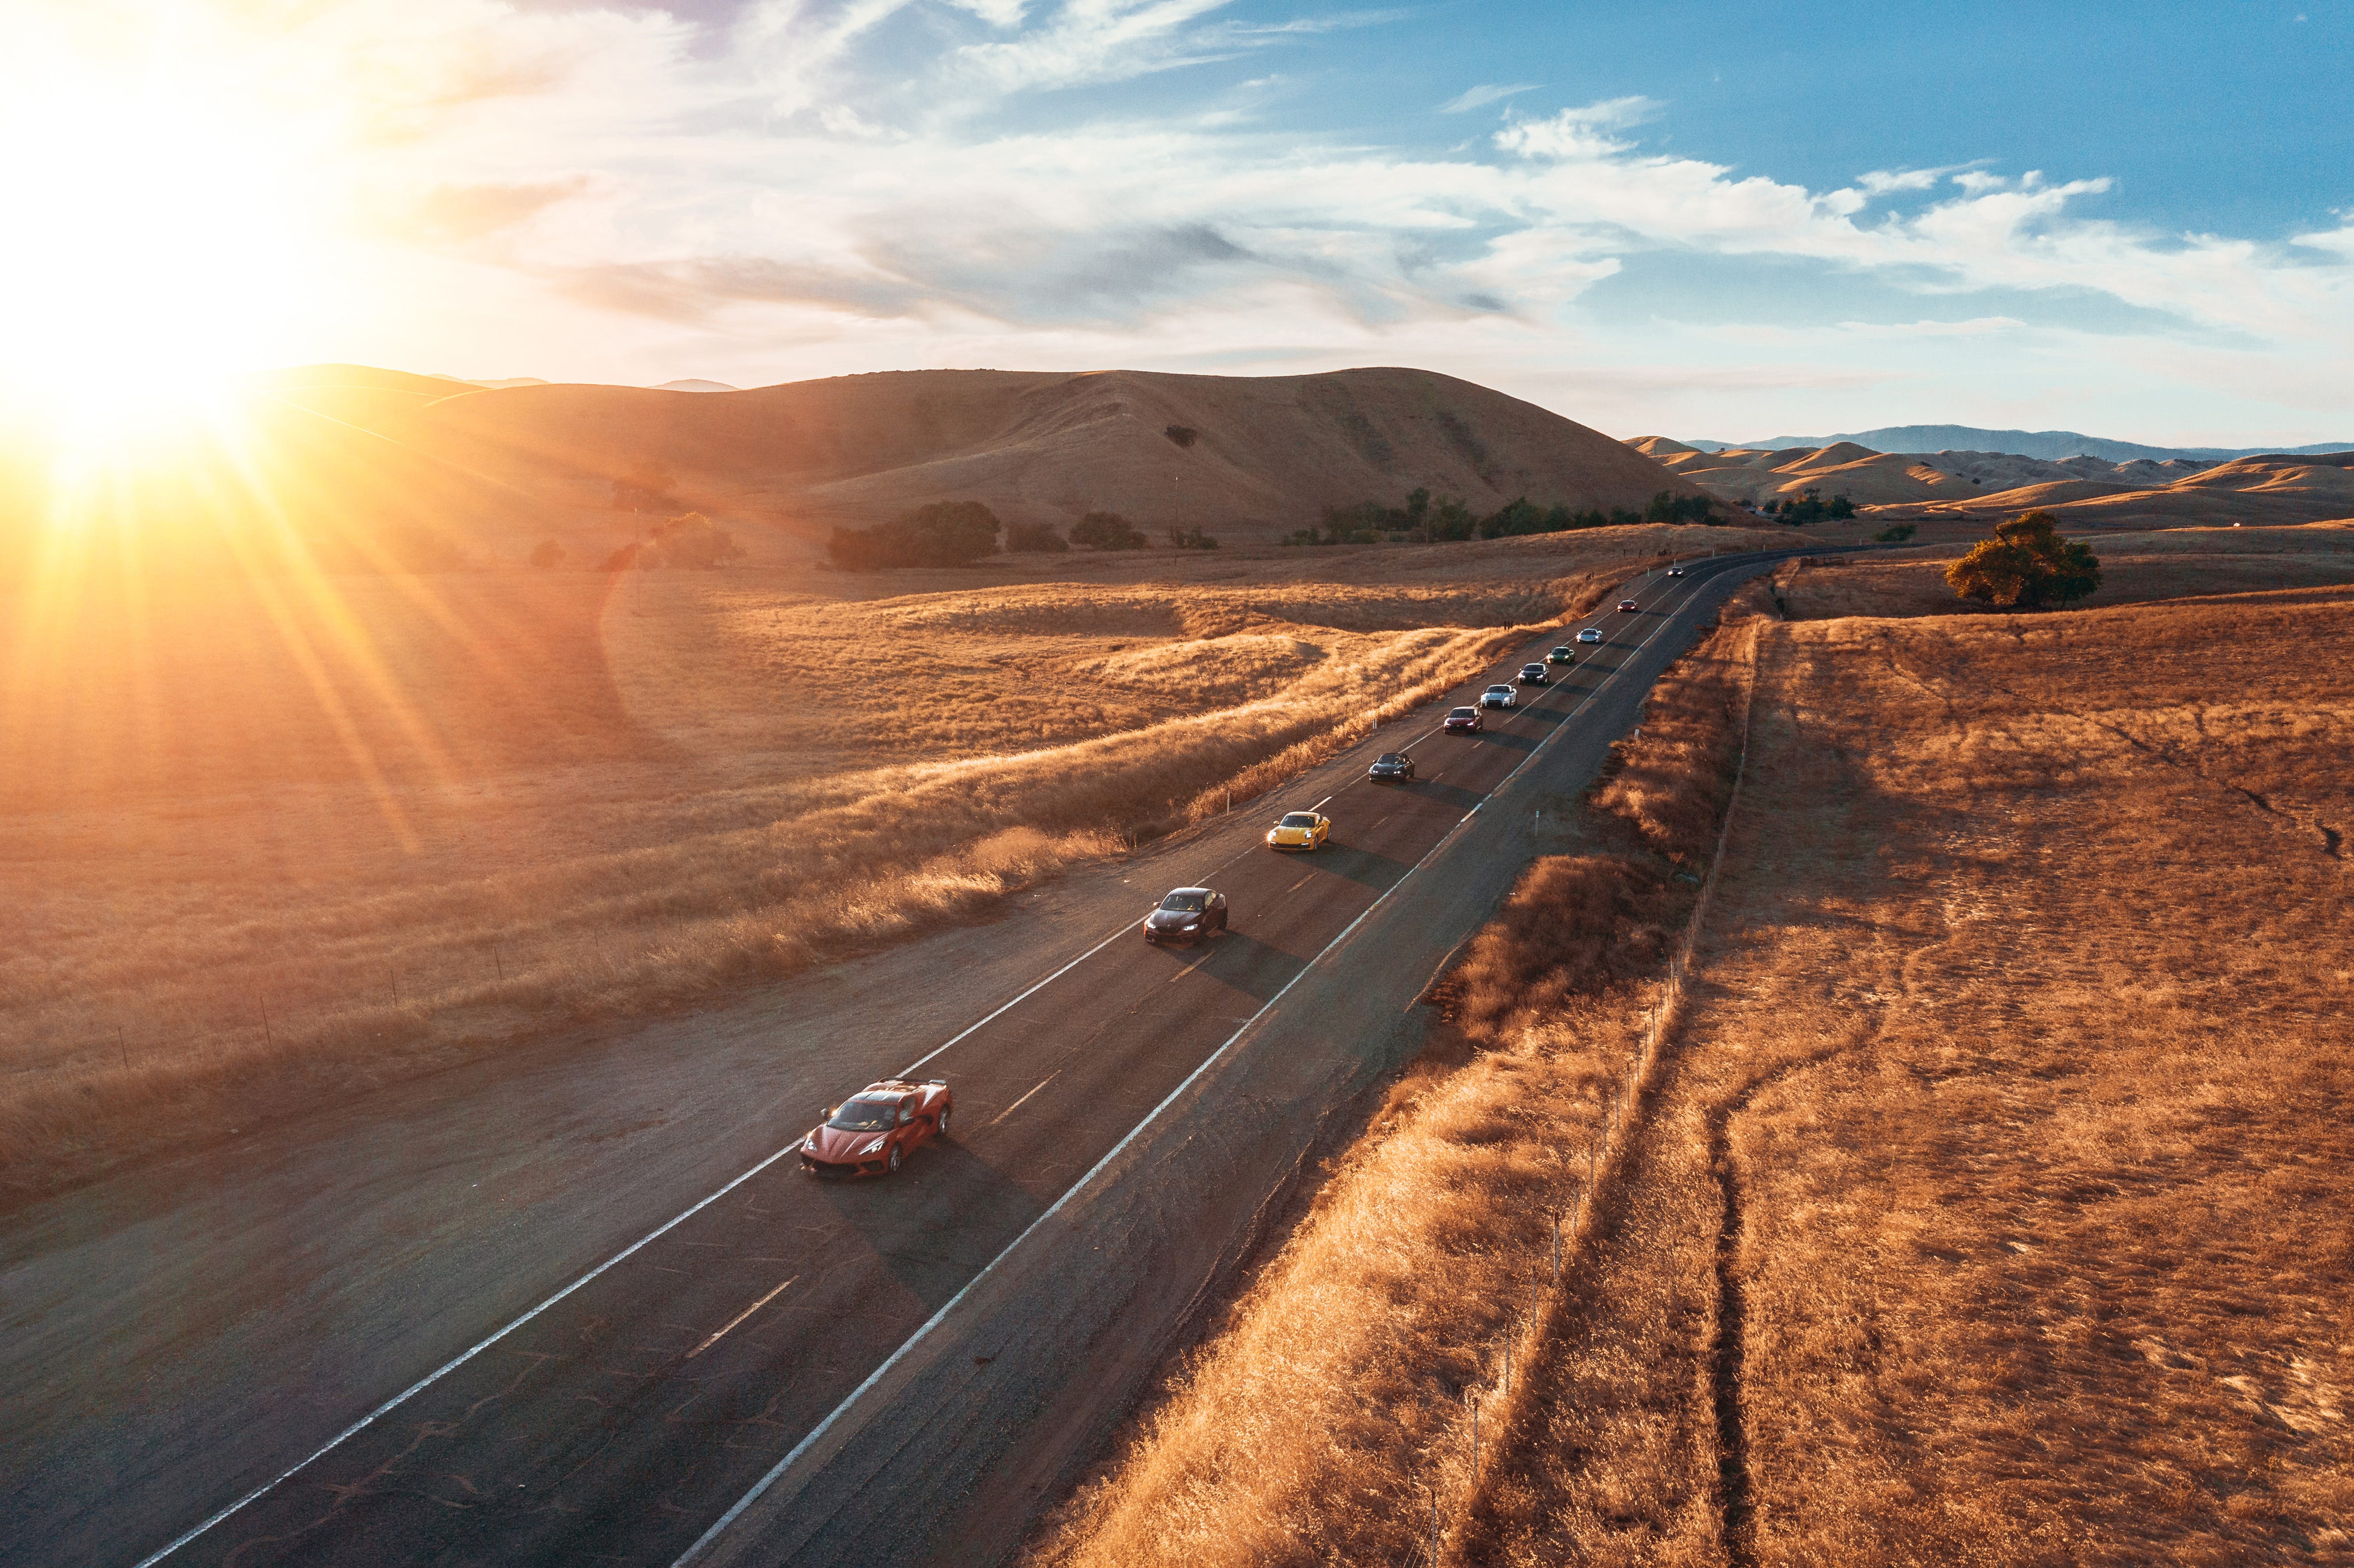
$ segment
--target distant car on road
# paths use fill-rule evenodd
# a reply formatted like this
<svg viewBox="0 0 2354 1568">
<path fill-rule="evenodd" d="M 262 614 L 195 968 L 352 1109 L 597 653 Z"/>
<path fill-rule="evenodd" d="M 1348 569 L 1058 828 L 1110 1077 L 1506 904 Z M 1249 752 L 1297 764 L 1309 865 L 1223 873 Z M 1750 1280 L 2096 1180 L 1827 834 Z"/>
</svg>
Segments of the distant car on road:
<svg viewBox="0 0 2354 1568">
<path fill-rule="evenodd" d="M 1148 944 L 1195 941 L 1227 927 L 1228 911 L 1225 896 L 1209 888 L 1197 886 L 1173 889 L 1146 918 L 1141 932 Z"/>
<path fill-rule="evenodd" d="M 1667 571 L 1667 576 L 1670 577 L 1683 577 L 1686 574 L 1686 568 L 1680 567 L 1672 567 Z"/>
<path fill-rule="evenodd" d="M 808 1132 L 799 1153 L 803 1171 L 811 1176 L 854 1176 L 898 1173 L 907 1153 L 921 1144 L 948 1137 L 953 1111 L 953 1096 L 944 1080 L 906 1081 L 894 1079 L 874 1083 L 826 1114 L 819 1126 Z"/>
<path fill-rule="evenodd" d="M 1479 707 L 1509 709 L 1516 705 L 1516 695 L 1513 686 L 1504 683 L 1496 683 L 1487 688 L 1479 700 Z"/>
<path fill-rule="evenodd" d="M 1639 604 L 1638 600 L 1633 599 L 1626 599 L 1619 601 L 1617 608 L 1622 612 L 1635 612 L 1639 610 Z"/>
<path fill-rule="evenodd" d="M 1448 733 L 1476 733 L 1483 729 L 1482 715 L 1476 706 L 1458 706 L 1451 709 L 1444 723 L 1443 729 Z"/>
<path fill-rule="evenodd" d="M 1311 852 L 1322 846 L 1328 840 L 1331 826 L 1331 820 L 1312 810 L 1287 812 L 1265 836 L 1268 847 L 1279 850 Z"/>
<path fill-rule="evenodd" d="M 1575 641 L 1582 644 L 1596 644 L 1604 641 L 1602 634 L 1597 629 L 1588 628 L 1581 630 L 1577 635 Z"/>
<path fill-rule="evenodd" d="M 1574 664 L 1575 653 L 1571 647 L 1565 645 L 1553 648 L 1548 657 L 1549 663 L 1565 666 Z"/>
<path fill-rule="evenodd" d="M 1540 685 L 1550 683 L 1546 664 L 1540 662 L 1532 662 L 1523 666 L 1518 677 L 1519 683 Z"/>
<path fill-rule="evenodd" d="M 1411 757 L 1404 753 L 1393 752 L 1379 755 L 1368 770 L 1369 780 L 1377 782 L 1408 780 L 1416 777 L 1415 764 Z M 1476 720 L 1476 709 L 1472 714 Z"/>
</svg>

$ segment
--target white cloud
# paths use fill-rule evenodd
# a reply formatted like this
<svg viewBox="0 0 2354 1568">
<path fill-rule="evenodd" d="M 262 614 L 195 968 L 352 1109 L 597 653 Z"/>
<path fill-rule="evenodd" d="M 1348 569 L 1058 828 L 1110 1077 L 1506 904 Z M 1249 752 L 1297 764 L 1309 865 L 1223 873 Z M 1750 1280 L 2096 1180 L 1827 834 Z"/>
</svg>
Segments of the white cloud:
<svg viewBox="0 0 2354 1568">
<path fill-rule="evenodd" d="M 1535 90 L 1539 84 L 1520 83 L 1508 85 L 1491 84 L 1477 85 L 1439 106 L 1437 111 L 1449 114 L 1459 113 L 1509 99 L 1521 93 Z"/>
<path fill-rule="evenodd" d="M 1215 54 L 1277 47 L 1289 34 L 1222 19 L 1223 0 L 968 0 L 911 29 L 907 0 L 769 0 L 742 17 L 718 58 L 696 57 L 694 30 L 657 12 L 517 12 L 494 0 L 359 0 L 308 13 L 301 26 L 243 31 L 226 0 L 217 23 L 269 90 L 342 129 L 322 138 L 316 210 L 349 214 L 355 297 L 384 298 L 400 319 L 321 338 L 308 357 L 503 366 L 509 373 L 653 380 L 700 373 L 733 382 L 928 363 L 1308 369 L 1371 360 L 1422 363 L 1545 397 L 1594 423 L 1606 411 L 1566 401 L 1606 386 L 1666 417 L 1700 419 L 1707 407 L 1790 408 L 1793 426 L 1854 424 L 1797 400 L 1925 378 L 1959 396 L 2037 375 L 2075 397 L 2108 387 L 2125 408 L 2156 376 L 2189 405 L 2212 387 L 2226 411 L 2354 401 L 2354 228 L 2342 223 L 2277 246 L 2229 237 L 2147 235 L 2088 214 L 2107 181 L 2006 176 L 1970 165 L 1872 171 L 1831 190 L 1644 149 L 1638 130 L 1668 109 L 1634 95 L 1511 122 L 1467 149 L 1426 155 L 1263 128 L 1265 82 L 1204 98 L 1188 117 L 1129 118 L 1115 103 L 1043 113 L 1028 94 L 1161 72 Z M 1791 332 L 1772 315 L 1729 328 L 1614 317 L 1593 303 L 1660 255 L 1806 264 L 1922 298 L 1919 321 Z M 2185 324 L 2132 341 L 2023 324 L 2012 294 L 2101 297 Z M 372 213 L 440 214 L 394 249 Z M 1480 86 L 1446 107 L 1500 101 L 1523 87 Z"/>
</svg>

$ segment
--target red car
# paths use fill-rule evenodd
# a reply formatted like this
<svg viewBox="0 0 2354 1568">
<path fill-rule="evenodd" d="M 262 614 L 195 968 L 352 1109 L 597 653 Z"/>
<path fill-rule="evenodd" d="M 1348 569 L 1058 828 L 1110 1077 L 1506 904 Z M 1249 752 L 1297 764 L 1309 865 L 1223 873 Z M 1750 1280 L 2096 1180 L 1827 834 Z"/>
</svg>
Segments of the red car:
<svg viewBox="0 0 2354 1568">
<path fill-rule="evenodd" d="M 1617 609 L 1623 612 L 1634 612 L 1639 609 L 1638 602 L 1632 599 L 1619 600 Z"/>
<path fill-rule="evenodd" d="M 1481 715 L 1477 707 L 1460 706 L 1451 709 L 1444 722 L 1443 728 L 1447 733 L 1477 733 L 1483 729 Z"/>
<path fill-rule="evenodd" d="M 887 1080 L 873 1084 L 827 1113 L 825 1119 L 806 1136 L 800 1151 L 803 1171 L 812 1176 L 851 1176 L 897 1173 L 908 1151 L 924 1143 L 948 1137 L 954 1099 L 944 1080 L 916 1082 Z"/>
</svg>

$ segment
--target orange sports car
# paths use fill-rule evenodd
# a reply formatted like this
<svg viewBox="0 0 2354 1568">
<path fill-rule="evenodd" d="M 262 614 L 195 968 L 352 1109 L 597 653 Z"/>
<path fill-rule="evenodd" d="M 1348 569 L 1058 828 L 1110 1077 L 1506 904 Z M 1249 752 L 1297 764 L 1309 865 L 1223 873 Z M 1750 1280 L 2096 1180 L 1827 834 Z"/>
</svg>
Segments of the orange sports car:
<svg viewBox="0 0 2354 1568">
<path fill-rule="evenodd" d="M 805 1137 L 799 1153 L 804 1172 L 813 1176 L 852 1176 L 897 1173 L 909 1151 L 924 1143 L 948 1137 L 954 1098 L 944 1079 L 917 1082 L 889 1080 L 875 1083 L 825 1114 L 824 1119 Z"/>
</svg>

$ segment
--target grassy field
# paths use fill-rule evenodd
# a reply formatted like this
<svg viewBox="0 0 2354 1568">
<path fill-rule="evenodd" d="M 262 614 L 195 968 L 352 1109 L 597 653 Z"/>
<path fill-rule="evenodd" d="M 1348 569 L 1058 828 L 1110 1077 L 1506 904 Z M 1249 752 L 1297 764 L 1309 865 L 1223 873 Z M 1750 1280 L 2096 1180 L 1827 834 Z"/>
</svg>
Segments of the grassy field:
<svg viewBox="0 0 2354 1568">
<path fill-rule="evenodd" d="M 0 888 L 13 937 L 0 959 L 0 1192 L 35 1193 L 127 1158 L 577 1022 L 679 1007 L 989 907 L 999 895 L 1272 786 L 1395 711 L 1469 675 L 1522 627 L 1574 611 L 1660 551 L 1739 546 L 1737 531 L 1645 528 L 1426 547 L 1004 558 L 970 570 L 849 576 L 817 570 L 207 577 L 130 587 L 112 576 L 47 580 L 6 604 L 0 652 Z"/>
<path fill-rule="evenodd" d="M 1586 1095 L 1632 1052 L 1634 1021 L 1606 1001 L 1564 994 L 1416 1070 L 1225 1324 L 1034 1552 L 1040 1563 L 1411 1563 L 1437 1504 L 1447 1563 L 1848 1564 L 2354 1562 L 2354 1158 L 2342 1131 L 2354 1117 L 2354 927 L 2346 856 L 2354 823 L 2354 592 L 2312 587 L 2251 594 L 2226 566 L 2228 597 L 2035 616 L 1914 616 L 1901 570 L 1876 605 L 1858 572 L 1802 572 L 1794 604 L 1816 577 L 1897 617 L 1763 624 L 1748 772 L 1691 990 L 1553 1288 L 1542 1289 L 1543 1209 L 1574 1188 L 1598 1117 Z M 1661 825 L 1691 811 L 1639 803 L 1656 772 L 1632 766 L 1598 804 Z M 1573 931 L 1611 903 L 1591 885 L 1552 919 Z M 1476 1392 L 1489 1416 L 1481 1466 L 1471 1472 L 1468 1405 Z M 1611 927 L 1638 934 L 1657 916 L 1619 907 Z M 1512 940 L 1510 911 L 1480 944 Z M 1508 1393 L 1499 1351 L 1519 1342 Z"/>
<path fill-rule="evenodd" d="M 1033 1566 L 1414 1563 L 1428 1543 L 1434 1499 L 1450 1538 L 1476 1486 L 1472 1448 L 1475 1411 L 1485 1410 L 1487 1450 L 1532 1418 L 1509 1364 L 1554 1331 L 1564 1298 L 1553 1281 L 1553 1223 L 1561 1215 L 1573 1259 L 1579 1246 L 1580 1199 L 1624 1150 L 1604 1128 L 1625 1123 L 1628 1083 L 1667 954 L 1681 929 L 1729 789 L 1753 622 L 1723 628 L 1655 687 L 1639 739 L 1621 742 L 1575 852 L 1540 858 L 1436 994 L 1444 1018 L 1363 1137 L 1330 1174 L 1309 1215 L 1131 1433 L 1118 1461 L 1067 1505 L 1032 1552 Z"/>
<path fill-rule="evenodd" d="M 2232 593 L 2329 588 L 2354 583 L 2354 521 L 2267 528 L 2189 528 L 2135 533 L 2086 534 L 2102 560 L 2103 585 L 2088 603 L 2095 607 Z M 1776 571 L 1776 589 L 1792 619 L 1971 614 L 1982 609 L 1958 598 L 1943 579 L 1946 566 L 1991 531 L 1983 526 L 1957 539 L 1948 524 L 1938 528 L 1936 542 L 1883 556 L 1860 558 L 1825 556 Z"/>
</svg>

